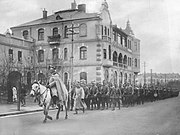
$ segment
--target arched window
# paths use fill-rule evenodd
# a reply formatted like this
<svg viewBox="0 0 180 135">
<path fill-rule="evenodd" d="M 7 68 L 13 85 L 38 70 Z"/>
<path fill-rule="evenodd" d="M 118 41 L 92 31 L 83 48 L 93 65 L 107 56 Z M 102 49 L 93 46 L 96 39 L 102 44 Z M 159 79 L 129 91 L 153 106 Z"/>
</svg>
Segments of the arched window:
<svg viewBox="0 0 180 135">
<path fill-rule="evenodd" d="M 118 58 L 118 62 L 121 63 L 122 63 L 122 54 L 120 53 Z"/>
<path fill-rule="evenodd" d="M 107 69 L 106 68 L 104 75 L 106 82 L 108 82 L 109 78 L 109 73 Z"/>
<path fill-rule="evenodd" d="M 23 31 L 23 35 L 24 39 L 28 39 L 28 30 L 24 30 L 26 31 Z"/>
<path fill-rule="evenodd" d="M 111 46 L 109 44 L 109 58 L 111 61 Z"/>
<path fill-rule="evenodd" d="M 53 36 L 57 36 L 58 34 L 58 28 L 56 27 L 54 28 L 53 29 Z"/>
<path fill-rule="evenodd" d="M 120 84 L 122 84 L 123 78 L 123 74 L 124 73 L 120 72 L 119 80 Z"/>
<path fill-rule="evenodd" d="M 68 52 L 67 48 L 64 48 L 64 60 L 67 60 L 68 58 L 68 54 L 67 56 Z"/>
<path fill-rule="evenodd" d="M 58 48 L 54 48 L 52 51 L 52 58 L 53 60 L 57 60 L 59 56 L 59 49 Z"/>
<path fill-rule="evenodd" d="M 80 80 L 85 80 L 87 83 L 87 73 L 85 72 L 81 72 L 80 75 Z"/>
<path fill-rule="evenodd" d="M 127 57 L 128 56 L 124 55 L 123 64 L 127 64 Z"/>
<path fill-rule="evenodd" d="M 113 61 L 116 62 L 117 62 L 117 53 L 118 52 L 114 51 L 113 56 Z"/>
<path fill-rule="evenodd" d="M 44 50 L 38 50 L 38 62 L 44 62 Z"/>
<path fill-rule="evenodd" d="M 64 38 L 68 38 L 67 31 L 68 33 L 68 29 L 66 25 L 64 28 Z"/>
<path fill-rule="evenodd" d="M 87 47 L 83 46 L 84 47 L 80 47 L 80 59 L 84 60 L 87 59 Z"/>
<path fill-rule="evenodd" d="M 114 84 L 117 84 L 117 72 L 115 70 L 114 77 Z"/>
<path fill-rule="evenodd" d="M 44 29 L 42 28 L 38 30 L 38 40 L 41 41 L 39 40 L 44 40 Z"/>
<path fill-rule="evenodd" d="M 82 36 L 87 36 L 87 25 L 85 24 L 81 24 L 79 27 L 79 35 Z"/>
<path fill-rule="evenodd" d="M 124 83 L 127 83 L 127 73 L 125 73 L 124 76 Z"/>
<path fill-rule="evenodd" d="M 107 34 L 107 27 L 105 25 L 104 32 L 106 36 Z"/>
</svg>

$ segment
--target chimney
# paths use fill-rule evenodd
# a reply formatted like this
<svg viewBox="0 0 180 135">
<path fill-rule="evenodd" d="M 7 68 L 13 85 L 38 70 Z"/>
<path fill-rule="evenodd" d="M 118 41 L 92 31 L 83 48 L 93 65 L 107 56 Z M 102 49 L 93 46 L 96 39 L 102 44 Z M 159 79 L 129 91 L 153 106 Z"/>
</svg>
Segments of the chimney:
<svg viewBox="0 0 180 135">
<path fill-rule="evenodd" d="M 44 7 L 43 14 L 43 18 L 46 19 L 47 19 L 47 12 L 45 8 Z"/>
<path fill-rule="evenodd" d="M 73 1 L 75 2 L 71 3 L 71 9 L 76 9 L 77 5 L 75 0 Z"/>
<path fill-rule="evenodd" d="M 78 10 L 81 12 L 86 12 L 86 4 L 79 4 L 78 6 Z"/>
</svg>

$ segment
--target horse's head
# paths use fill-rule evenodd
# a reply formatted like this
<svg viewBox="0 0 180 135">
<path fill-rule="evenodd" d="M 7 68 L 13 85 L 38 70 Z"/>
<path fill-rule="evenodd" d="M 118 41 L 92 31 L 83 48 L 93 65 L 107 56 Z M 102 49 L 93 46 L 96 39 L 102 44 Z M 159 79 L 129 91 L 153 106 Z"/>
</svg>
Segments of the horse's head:
<svg viewBox="0 0 180 135">
<path fill-rule="evenodd" d="M 30 96 L 32 96 L 33 97 L 38 95 L 39 93 L 40 95 L 40 84 L 38 82 L 34 82 L 32 85 L 32 90 L 31 88 Z"/>
</svg>

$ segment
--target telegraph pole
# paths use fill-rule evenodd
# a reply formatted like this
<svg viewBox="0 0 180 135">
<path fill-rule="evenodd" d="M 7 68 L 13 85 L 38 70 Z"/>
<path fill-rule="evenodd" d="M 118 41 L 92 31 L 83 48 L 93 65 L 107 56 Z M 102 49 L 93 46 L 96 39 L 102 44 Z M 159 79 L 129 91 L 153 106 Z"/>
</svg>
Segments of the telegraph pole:
<svg viewBox="0 0 180 135">
<path fill-rule="evenodd" d="M 70 65 L 71 69 L 71 85 L 73 82 L 73 69 L 74 65 L 73 61 L 74 57 L 73 55 L 74 51 L 74 35 L 76 34 L 80 34 L 74 30 L 77 28 L 79 28 L 79 26 L 75 26 L 73 21 L 71 25 L 69 28 L 68 27 L 70 33 L 67 34 L 70 35 L 71 35 L 71 45 L 72 43 L 71 48 L 71 58 L 70 56 L 71 62 L 71 67 Z"/>
</svg>

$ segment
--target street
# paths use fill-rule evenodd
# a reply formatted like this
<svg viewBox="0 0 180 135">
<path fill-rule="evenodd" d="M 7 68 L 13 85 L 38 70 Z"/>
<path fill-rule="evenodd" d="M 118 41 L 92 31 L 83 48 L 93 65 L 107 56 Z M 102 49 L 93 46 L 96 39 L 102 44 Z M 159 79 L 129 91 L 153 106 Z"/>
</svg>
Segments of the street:
<svg viewBox="0 0 180 135">
<path fill-rule="evenodd" d="M 73 113 L 75 112 L 69 112 L 69 117 L 66 121 L 64 118 L 64 111 L 60 115 L 60 119 L 55 121 L 55 115 L 56 111 L 50 111 L 50 115 L 54 118 L 52 121 L 48 120 L 46 124 L 42 123 L 44 117 L 42 112 L 33 113 L 14 116 L 2 117 L 0 119 L 0 135 L 73 135 L 71 134 L 78 135 L 180 135 L 180 97 L 175 98 L 171 98 L 164 100 L 153 102 L 145 103 L 144 105 L 140 105 L 128 108 L 122 107 L 121 110 L 116 109 L 115 111 L 107 110 L 86 111 L 85 114 L 79 111 L 79 114 L 75 115 Z"/>
</svg>

